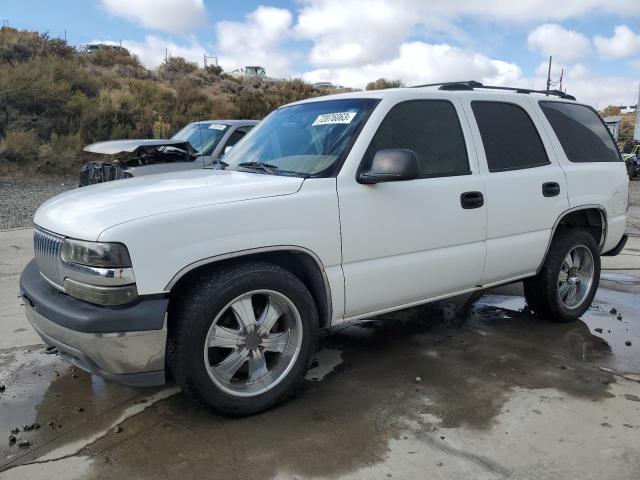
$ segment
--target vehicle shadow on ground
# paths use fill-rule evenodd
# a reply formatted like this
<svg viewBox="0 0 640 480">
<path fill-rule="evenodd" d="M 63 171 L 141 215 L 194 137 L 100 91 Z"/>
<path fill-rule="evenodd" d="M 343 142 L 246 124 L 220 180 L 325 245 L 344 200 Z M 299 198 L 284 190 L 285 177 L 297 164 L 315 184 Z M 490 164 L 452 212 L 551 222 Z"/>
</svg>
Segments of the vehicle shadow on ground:
<svg viewBox="0 0 640 480">
<path fill-rule="evenodd" d="M 606 343 L 581 322 L 560 325 L 542 321 L 522 311 L 477 304 L 467 323 L 459 329 L 431 311 L 418 308 L 337 327 L 323 335 L 320 344 L 319 365 L 312 370 L 320 380 L 308 381 L 294 397 L 277 408 L 248 418 L 226 419 L 194 405 L 182 394 L 157 402 L 124 422 L 120 427 L 81 449 L 82 454 L 107 460 L 100 465 L 146 477 L 209 476 L 213 471 L 219 477 L 269 478 L 283 472 L 306 476 L 339 476 L 383 461 L 389 452 L 389 441 L 402 439 L 408 424 L 417 425 L 426 442 L 443 442 L 448 428 L 492 429 L 513 389 L 555 389 L 562 394 L 599 401 L 613 396 L 607 390 L 617 377 L 596 367 L 598 359 L 611 353 Z M 101 418 L 117 407 L 142 401 L 149 391 L 122 387 L 63 366 L 64 371 L 50 378 L 50 385 L 37 408 L 37 421 L 42 427 L 38 444 L 45 445 L 63 431 L 89 432 L 92 424 L 99 428 Z M 41 455 L 34 452 L 20 462 Z M 84 415 L 77 411 L 79 405 L 84 405 Z"/>
</svg>

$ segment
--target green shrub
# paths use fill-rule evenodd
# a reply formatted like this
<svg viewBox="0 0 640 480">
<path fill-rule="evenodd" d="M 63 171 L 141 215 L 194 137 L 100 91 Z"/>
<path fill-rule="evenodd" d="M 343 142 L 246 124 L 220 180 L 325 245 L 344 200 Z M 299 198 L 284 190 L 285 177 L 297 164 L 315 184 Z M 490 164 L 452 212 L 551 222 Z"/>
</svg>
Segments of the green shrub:
<svg viewBox="0 0 640 480">
<path fill-rule="evenodd" d="M 143 68 L 137 56 L 130 54 L 126 49 L 119 47 L 112 48 L 105 48 L 84 56 L 89 62 L 102 67 L 112 67 L 118 65 L 124 65 L 136 68 Z"/>
<path fill-rule="evenodd" d="M 39 146 L 39 139 L 35 131 L 31 130 L 13 130 L 8 132 L 6 136 L 0 142 L 0 165 L 7 163 L 19 163 L 24 165 L 34 162 L 37 158 Z"/>
<path fill-rule="evenodd" d="M 54 168 L 59 171 L 61 169 L 66 171 L 80 163 L 84 143 L 79 133 L 76 134 L 62 135 L 53 134 L 49 143 L 41 145 L 38 151 L 38 158 L 40 162 L 40 168 L 49 170 Z"/>
<path fill-rule="evenodd" d="M 51 38 L 48 33 L 43 33 L 38 35 L 36 40 L 38 49 L 38 54 L 44 56 L 52 56 L 62 58 L 72 58 L 76 52 L 75 48 L 68 45 L 66 39 L 56 38 Z"/>
<path fill-rule="evenodd" d="M 393 88 L 398 88 L 403 86 L 403 83 L 399 80 L 389 80 L 381 78 L 369 83 L 366 86 L 366 90 L 377 90 Z"/>
<path fill-rule="evenodd" d="M 0 149 L 0 162 L 3 167 L 51 170 L 73 170 L 84 157 L 82 146 L 96 141 L 123 138 L 169 137 L 188 123 L 198 120 L 244 118 L 261 119 L 271 111 L 284 104 L 327 93 L 301 80 L 279 81 L 247 77 L 233 77 L 214 65 L 203 69 L 181 57 L 171 57 L 155 71 L 149 70 L 141 65 L 137 58 L 118 48 L 106 48 L 93 54 L 79 56 L 63 40 L 32 32 L 0 28 Z M 396 86 L 400 83 L 381 79 L 373 83 L 375 87 Z"/>
<path fill-rule="evenodd" d="M 174 82 L 187 76 L 192 73 L 196 72 L 199 68 L 197 64 L 189 61 L 181 57 L 168 57 L 166 61 L 158 68 L 158 73 L 161 78 L 170 82 Z"/>
<path fill-rule="evenodd" d="M 2 27 L 0 30 L 0 61 L 10 63 L 23 62 L 33 57 L 37 51 L 37 34 L 32 32 L 21 32 L 15 29 L 8 27 Z"/>
</svg>

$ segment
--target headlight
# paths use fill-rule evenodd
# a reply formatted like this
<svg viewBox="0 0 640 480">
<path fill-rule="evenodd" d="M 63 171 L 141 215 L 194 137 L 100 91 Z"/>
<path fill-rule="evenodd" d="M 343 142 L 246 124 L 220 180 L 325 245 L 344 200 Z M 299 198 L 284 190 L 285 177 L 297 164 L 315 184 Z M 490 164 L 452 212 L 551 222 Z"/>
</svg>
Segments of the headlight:
<svg viewBox="0 0 640 480">
<path fill-rule="evenodd" d="M 71 296 L 95 304 L 107 306 L 125 304 L 136 300 L 138 296 L 131 260 L 126 246 L 120 243 L 105 243 L 84 241 L 72 239 L 65 239 L 62 250 L 64 277 L 64 291 Z"/>
<path fill-rule="evenodd" d="M 106 243 L 92 242 L 70 239 L 65 239 L 62 251 L 62 259 L 66 262 L 76 263 L 87 266 L 97 267 L 124 268 L 132 266 L 128 251 L 125 245 L 118 243 Z"/>
</svg>

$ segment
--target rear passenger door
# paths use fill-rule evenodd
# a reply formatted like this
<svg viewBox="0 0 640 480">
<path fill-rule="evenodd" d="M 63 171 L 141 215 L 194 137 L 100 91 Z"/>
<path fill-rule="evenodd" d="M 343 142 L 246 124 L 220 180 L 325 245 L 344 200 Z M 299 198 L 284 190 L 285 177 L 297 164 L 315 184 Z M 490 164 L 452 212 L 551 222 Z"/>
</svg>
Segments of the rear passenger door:
<svg viewBox="0 0 640 480">
<path fill-rule="evenodd" d="M 465 107 L 471 122 L 480 161 L 480 167 L 486 190 L 486 202 L 488 210 L 487 231 L 487 257 L 481 283 L 485 285 L 525 276 L 536 272 L 542 261 L 548 245 L 553 225 L 562 212 L 568 209 L 568 201 L 565 176 L 556 159 L 550 141 L 541 125 L 538 116 L 530 114 L 531 106 L 524 98 L 507 101 L 497 96 L 495 100 L 475 100 L 468 98 Z"/>
<path fill-rule="evenodd" d="M 357 183 L 354 170 L 340 172 L 337 183 L 340 213 L 345 285 L 346 317 L 356 317 L 471 288 L 479 283 L 484 264 L 486 209 L 481 202 L 484 192 L 471 139 L 465 136 L 461 122 L 459 106 L 447 100 L 425 100 L 402 101 L 390 107 L 364 153 L 359 168 L 366 172 L 376 151 L 388 148 L 410 149 L 415 152 L 419 162 L 420 179 L 367 185 Z M 473 192 L 476 204 L 464 204 L 464 193 Z"/>
</svg>

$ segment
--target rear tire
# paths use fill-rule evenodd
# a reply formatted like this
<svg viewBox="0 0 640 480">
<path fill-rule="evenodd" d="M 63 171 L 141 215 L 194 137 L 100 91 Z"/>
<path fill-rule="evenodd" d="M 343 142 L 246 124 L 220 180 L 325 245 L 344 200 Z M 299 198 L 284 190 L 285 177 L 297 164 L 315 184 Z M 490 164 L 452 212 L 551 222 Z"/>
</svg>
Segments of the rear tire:
<svg viewBox="0 0 640 480">
<path fill-rule="evenodd" d="M 300 386 L 316 350 L 318 331 L 318 312 L 312 297 L 303 283 L 292 273 L 276 265 L 260 262 L 248 262 L 205 272 L 195 279 L 173 299 L 170 311 L 167 356 L 169 369 L 177 383 L 188 396 L 209 406 L 218 413 L 228 416 L 245 416 L 262 411 L 284 400 Z"/>
<path fill-rule="evenodd" d="M 555 322 L 570 322 L 576 320 L 587 311 L 592 302 L 599 284 L 600 274 L 600 255 L 598 246 L 593 236 L 584 230 L 569 228 L 557 233 L 551 244 L 542 268 L 536 276 L 524 281 L 525 298 L 530 309 L 539 316 Z"/>
</svg>

